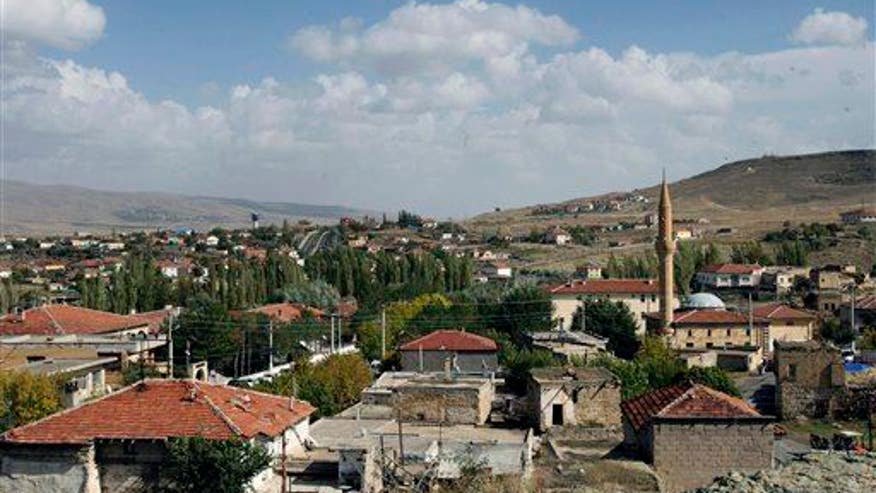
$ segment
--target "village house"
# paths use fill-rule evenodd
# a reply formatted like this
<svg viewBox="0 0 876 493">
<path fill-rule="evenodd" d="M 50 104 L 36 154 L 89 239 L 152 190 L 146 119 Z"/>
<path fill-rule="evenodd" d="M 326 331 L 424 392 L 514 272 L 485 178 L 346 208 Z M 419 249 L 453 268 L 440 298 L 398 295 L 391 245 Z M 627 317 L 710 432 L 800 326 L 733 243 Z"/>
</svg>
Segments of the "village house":
<svg viewBox="0 0 876 493">
<path fill-rule="evenodd" d="M 489 338 L 461 330 L 438 330 L 431 333 L 403 344 L 399 349 L 402 356 L 402 369 L 406 371 L 431 372 L 440 372 L 445 370 L 445 364 L 449 359 L 452 371 L 460 373 L 473 373 L 494 372 L 498 367 L 498 346 L 496 342 Z"/>
<path fill-rule="evenodd" d="M 854 324 L 852 320 L 852 305 L 851 300 L 842 303 L 839 308 L 840 319 L 843 326 L 850 326 L 857 332 L 866 327 L 876 327 L 876 295 L 869 295 L 855 298 L 854 309 Z"/>
<path fill-rule="evenodd" d="M 710 484 L 714 478 L 734 470 L 749 474 L 772 468 L 773 462 L 773 444 L 772 417 L 761 415 L 746 402 L 700 384 L 684 383 L 655 390 L 622 403 L 624 442 L 627 446 L 637 449 L 642 458 L 651 464 L 663 483 L 661 490 L 671 493 L 685 491 Z"/>
<path fill-rule="evenodd" d="M 133 315 L 121 315 L 69 305 L 62 305 L 43 305 L 0 317 L 0 335 L 21 335 L 25 334 L 40 335 L 68 335 L 72 334 L 85 335 L 101 335 L 119 337 L 130 337 L 134 336 L 145 338 L 147 334 L 151 332 L 149 320 Z"/>
<path fill-rule="evenodd" d="M 557 319 L 559 330 L 567 330 L 571 328 L 576 311 L 586 302 L 591 300 L 604 299 L 614 302 L 621 302 L 625 304 L 632 314 L 637 323 L 637 334 L 644 334 L 646 328 L 645 315 L 649 313 L 661 310 L 659 294 L 660 290 L 659 283 L 652 279 L 588 279 L 584 280 L 573 280 L 550 289 L 553 311 L 553 316 Z M 676 307 L 678 302 L 677 298 L 672 301 Z"/>
<path fill-rule="evenodd" d="M 162 463 L 167 455 L 167 439 L 198 437 L 214 440 L 240 439 L 263 447 L 274 461 L 303 455 L 309 436 L 309 416 L 316 410 L 305 402 L 233 387 L 183 380 L 145 380 L 120 391 L 0 435 L 0 491 L 14 491 L 18 493 L 120 491 L 128 484 L 141 483 L 146 491 L 154 489 L 160 484 Z M 255 477 L 250 485 L 255 492 L 279 491 L 281 482 L 270 466 Z"/>
<path fill-rule="evenodd" d="M 513 272 L 509 263 L 505 261 L 498 260 L 494 261 L 488 262 L 483 266 L 482 270 L 488 279 L 509 279 L 513 277 Z"/>
<path fill-rule="evenodd" d="M 670 346 L 681 351 L 689 350 L 698 351 L 705 349 L 715 350 L 718 356 L 718 366 L 728 370 L 756 371 L 763 362 L 763 347 L 769 322 L 752 314 L 728 310 L 721 299 L 711 293 L 697 293 L 686 298 L 681 309 L 674 311 L 671 326 L 671 333 L 666 336 Z M 662 313 L 656 312 L 647 315 L 649 332 L 658 333 L 662 325 Z"/>
<path fill-rule="evenodd" d="M 554 244 L 560 246 L 568 244 L 572 239 L 570 234 L 566 231 L 558 226 L 555 226 L 546 232 L 544 236 L 544 243 Z"/>
<path fill-rule="evenodd" d="M 602 279 L 602 269 L 600 265 L 594 262 L 589 262 L 576 268 L 576 276 L 585 279 Z"/>
<path fill-rule="evenodd" d="M 840 214 L 841 220 L 844 224 L 851 225 L 866 223 L 876 223 L 876 208 L 872 207 L 867 207 L 844 212 Z"/>
<path fill-rule="evenodd" d="M 756 264 L 731 264 L 716 264 L 704 266 L 695 276 L 696 283 L 702 288 L 718 289 L 727 288 L 750 288 L 757 287 L 760 283 L 764 268 Z"/>
<path fill-rule="evenodd" d="M 852 265 L 847 266 L 833 265 L 828 265 L 810 270 L 810 279 L 815 289 L 821 291 L 837 291 L 846 287 L 855 282 L 854 277 L 856 273 L 856 268 Z"/>
<path fill-rule="evenodd" d="M 587 363 L 591 358 L 606 352 L 608 339 L 589 332 L 577 331 L 540 331 L 527 334 L 530 346 L 534 349 L 539 349 L 549 351 L 557 361 L 563 364 L 573 363 L 573 357 Z"/>
<path fill-rule="evenodd" d="M 761 278 L 760 289 L 766 291 L 780 293 L 785 293 L 791 290 L 794 286 L 797 279 L 809 277 L 810 269 L 805 267 L 783 266 L 769 266 L 765 267 Z"/>
<path fill-rule="evenodd" d="M 753 313 L 754 318 L 768 320 L 768 325 L 764 348 L 766 352 L 773 352 L 775 341 L 807 341 L 813 339 L 815 333 L 817 318 L 814 314 L 785 305 L 776 303 L 772 303 L 754 308 Z"/>
<path fill-rule="evenodd" d="M 3 368 L 11 371 L 24 372 L 36 375 L 59 378 L 61 382 L 61 404 L 66 408 L 75 407 L 88 400 L 104 395 L 107 391 L 106 372 L 109 368 L 117 367 L 118 359 L 114 357 L 101 357 L 90 359 L 59 359 L 36 357 L 29 357 L 27 363 L 17 366 Z"/>
<path fill-rule="evenodd" d="M 527 397 L 532 410 L 533 421 L 538 429 L 543 432 L 553 427 L 564 426 L 592 426 L 603 427 L 620 426 L 621 422 L 620 408 L 621 384 L 616 376 L 604 368 L 565 368 L 532 368 L 528 388 Z"/>
<path fill-rule="evenodd" d="M 776 377 L 776 405 L 779 416 L 784 420 L 791 420 L 801 416 L 809 418 L 822 418 L 830 416 L 838 393 L 845 387 L 845 373 L 840 350 L 831 344 L 818 341 L 792 342 L 776 341 L 774 349 L 774 370 Z"/>
<path fill-rule="evenodd" d="M 245 313 L 254 314 L 262 314 L 279 323 L 290 323 L 302 319 L 307 314 L 314 318 L 321 318 L 326 314 L 321 310 L 294 303 L 284 302 L 266 305 L 247 310 Z"/>
</svg>

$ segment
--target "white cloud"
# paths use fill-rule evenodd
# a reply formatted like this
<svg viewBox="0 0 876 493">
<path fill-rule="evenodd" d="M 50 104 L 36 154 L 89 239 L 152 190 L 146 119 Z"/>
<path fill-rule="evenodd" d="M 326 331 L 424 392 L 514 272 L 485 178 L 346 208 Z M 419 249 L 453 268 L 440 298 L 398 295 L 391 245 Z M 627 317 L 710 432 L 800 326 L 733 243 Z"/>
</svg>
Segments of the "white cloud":
<svg viewBox="0 0 876 493">
<path fill-rule="evenodd" d="M 441 215 L 479 212 L 493 207 L 539 202 L 644 185 L 657 179 L 661 165 L 668 164 L 677 178 L 729 161 L 769 153 L 791 153 L 874 146 L 874 48 L 872 43 L 799 48 L 756 54 L 726 53 L 709 57 L 688 53 L 657 53 L 633 46 L 616 56 L 596 47 L 578 50 L 556 47 L 546 56 L 534 54 L 526 46 L 538 37 L 519 34 L 501 50 L 451 46 L 453 38 L 465 38 L 486 32 L 525 32 L 518 19 L 545 16 L 527 8 L 474 2 L 450 5 L 405 5 L 369 28 L 350 18 L 330 32 L 324 73 L 303 81 L 265 78 L 260 82 L 217 89 L 208 106 L 190 108 L 172 101 L 150 101 L 122 74 L 66 61 L 43 61 L 20 43 L 7 49 L 5 91 L 6 165 L 10 178 L 126 189 L 156 189 L 301 202 L 342 203 L 392 210 L 403 207 Z M 382 72 L 374 62 L 412 58 L 428 44 L 410 43 L 411 52 L 384 57 L 365 49 L 372 31 L 405 25 L 405 37 L 437 37 L 434 25 L 415 26 L 418 9 L 434 9 L 450 36 L 437 38 L 452 55 L 441 57 L 440 68 Z M 344 35 L 356 42 L 338 43 Z"/>
<path fill-rule="evenodd" d="M 322 62 L 336 62 L 360 66 L 366 65 L 382 73 L 397 75 L 425 72 L 452 72 L 455 64 L 478 60 L 483 61 L 504 57 L 524 49 L 531 43 L 549 46 L 568 45 L 577 40 L 579 35 L 576 29 L 557 16 L 545 15 L 536 10 L 522 5 L 515 7 L 475 0 L 460 0 L 454 3 L 439 5 L 410 3 L 392 11 L 388 18 L 365 29 L 358 23 L 345 18 L 336 30 L 326 26 L 308 26 L 294 33 L 289 40 L 290 47 L 307 57 Z"/>
<path fill-rule="evenodd" d="M 866 41 L 868 25 L 866 20 L 862 17 L 854 17 L 845 12 L 835 11 L 826 11 L 817 7 L 813 13 L 803 19 L 790 36 L 791 41 L 800 44 L 810 44 L 829 45 L 833 44 L 844 45 L 860 44 Z"/>
<path fill-rule="evenodd" d="M 102 9 L 83 0 L 5 0 L 3 4 L 4 28 L 9 39 L 16 39 L 41 43 L 55 47 L 70 50 L 78 49 L 98 39 L 104 31 L 105 17 Z"/>
</svg>

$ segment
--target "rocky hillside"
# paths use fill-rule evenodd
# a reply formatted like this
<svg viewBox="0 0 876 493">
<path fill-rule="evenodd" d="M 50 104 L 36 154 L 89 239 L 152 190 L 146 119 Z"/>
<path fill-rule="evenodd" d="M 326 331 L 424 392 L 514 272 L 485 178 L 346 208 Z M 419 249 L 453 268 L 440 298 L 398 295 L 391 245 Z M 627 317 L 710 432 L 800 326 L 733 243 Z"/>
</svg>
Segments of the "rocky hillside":
<svg viewBox="0 0 876 493">
<path fill-rule="evenodd" d="M 720 478 L 706 488 L 697 489 L 697 493 L 808 493 L 812 492 L 829 493 L 876 492 L 876 453 L 859 456 L 848 456 L 843 453 L 823 454 L 813 453 L 782 468 L 762 472 L 749 476 L 736 472 Z"/>
<path fill-rule="evenodd" d="M 772 229 L 786 220 L 794 222 L 836 222 L 840 211 L 876 203 L 876 150 L 851 150 L 846 151 L 794 156 L 771 156 L 725 164 L 715 169 L 671 184 L 676 219 L 705 219 L 713 228 L 733 227 L 743 231 L 759 232 Z M 557 204 L 527 207 L 484 214 L 471 219 L 468 224 L 477 229 L 503 227 L 517 232 L 526 231 L 536 226 L 543 228 L 552 224 L 583 225 L 616 223 L 622 221 L 640 221 L 645 212 L 656 210 L 657 186 L 650 188 L 571 200 Z M 614 198 L 636 195 L 648 198 L 648 202 L 628 202 L 618 211 L 568 214 L 540 214 L 539 211 L 610 200 Z"/>
<path fill-rule="evenodd" d="M 159 227 L 190 227 L 205 229 L 217 226 L 241 227 L 249 224 L 251 211 L 258 213 L 263 224 L 280 223 L 285 219 L 292 221 L 304 219 L 319 223 L 336 222 L 341 216 L 359 216 L 366 212 L 346 207 L 277 202 L 263 202 L 233 198 L 197 197 L 163 193 L 125 192 L 110 192 L 70 186 L 45 186 L 7 180 L 0 188 L 3 210 L 3 233 L 22 234 L 60 234 L 84 230 L 93 232 L 110 230 L 147 229 Z"/>
</svg>

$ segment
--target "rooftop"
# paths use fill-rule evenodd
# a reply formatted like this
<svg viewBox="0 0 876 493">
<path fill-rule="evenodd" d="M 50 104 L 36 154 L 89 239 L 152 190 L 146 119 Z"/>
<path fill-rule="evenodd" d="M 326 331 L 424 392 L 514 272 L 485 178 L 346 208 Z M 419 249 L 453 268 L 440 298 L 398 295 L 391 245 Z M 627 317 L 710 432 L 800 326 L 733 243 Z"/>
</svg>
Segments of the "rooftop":
<svg viewBox="0 0 876 493">
<path fill-rule="evenodd" d="M 69 305 L 57 304 L 59 305 L 45 305 L 28 309 L 19 314 L 10 314 L 0 318 L 0 334 L 4 335 L 27 334 L 97 334 L 137 329 L 148 331 L 149 320 L 133 315 L 121 315 Z"/>
<path fill-rule="evenodd" d="M 726 263 L 724 264 L 715 264 L 707 265 L 700 269 L 700 272 L 706 273 L 723 274 L 751 274 L 757 271 L 763 270 L 763 267 L 758 264 L 738 264 Z"/>
<path fill-rule="evenodd" d="M 660 290 L 660 286 L 658 282 L 652 279 L 589 279 L 570 281 L 550 289 L 551 294 L 567 295 L 586 294 L 659 294 Z"/>
<path fill-rule="evenodd" d="M 106 358 L 84 359 L 47 359 L 40 361 L 36 361 L 19 366 L 11 369 L 12 370 L 24 371 L 32 374 L 49 376 L 59 374 L 75 372 L 101 367 L 105 365 L 112 364 L 118 360 L 113 357 L 104 357 Z"/>
<path fill-rule="evenodd" d="M 731 419 L 766 418 L 743 400 L 702 385 L 687 382 L 658 389 L 621 403 L 621 410 L 635 430 L 639 430 L 655 419 Z"/>
<path fill-rule="evenodd" d="M 290 402 L 289 398 L 232 387 L 188 380 L 165 380 L 149 379 L 99 399 L 9 431 L 0 436 L 0 442 L 56 444 L 85 444 L 97 439 L 163 440 L 168 438 L 202 436 L 209 439 L 251 438 L 257 435 L 273 437 L 308 417 L 316 410 L 304 401 Z"/>
<path fill-rule="evenodd" d="M 581 382 L 594 382 L 617 381 L 617 377 L 609 371 L 603 368 L 583 368 L 569 367 L 565 368 L 559 367 L 545 367 L 543 368 L 534 368 L 530 371 L 532 378 L 538 382 L 568 382 L 572 381 Z"/>
<path fill-rule="evenodd" d="M 420 350 L 429 351 L 445 351 L 468 352 L 498 351 L 498 346 L 495 341 L 489 338 L 460 330 L 439 330 L 413 340 L 401 346 L 399 350 L 406 351 L 416 351 Z"/>
<path fill-rule="evenodd" d="M 787 305 L 775 303 L 755 307 L 753 311 L 754 316 L 774 320 L 814 320 L 816 316 L 806 311 L 793 308 Z"/>
</svg>

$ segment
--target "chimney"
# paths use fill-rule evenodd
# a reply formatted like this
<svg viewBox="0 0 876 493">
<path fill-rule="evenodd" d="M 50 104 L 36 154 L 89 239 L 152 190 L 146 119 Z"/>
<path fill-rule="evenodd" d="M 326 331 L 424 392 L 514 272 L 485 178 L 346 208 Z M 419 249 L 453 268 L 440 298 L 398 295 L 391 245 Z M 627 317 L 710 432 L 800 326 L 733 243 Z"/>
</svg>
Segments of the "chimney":
<svg viewBox="0 0 876 493">
<path fill-rule="evenodd" d="M 289 398 L 289 402 L 288 407 L 290 411 L 294 411 L 295 402 L 295 398 L 294 396 L 290 396 Z"/>
</svg>

